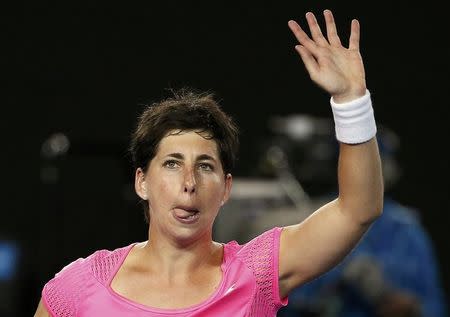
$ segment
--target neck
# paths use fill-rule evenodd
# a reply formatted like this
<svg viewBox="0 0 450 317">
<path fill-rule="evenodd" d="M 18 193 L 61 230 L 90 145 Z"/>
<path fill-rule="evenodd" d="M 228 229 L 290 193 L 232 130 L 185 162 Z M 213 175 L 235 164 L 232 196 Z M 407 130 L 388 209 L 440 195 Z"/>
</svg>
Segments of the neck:
<svg viewBox="0 0 450 317">
<path fill-rule="evenodd" d="M 149 237 L 148 241 L 142 249 L 146 264 L 150 262 L 152 267 L 157 267 L 159 274 L 169 276 L 176 279 L 176 276 L 188 276 L 196 271 L 200 271 L 207 266 L 220 266 L 222 259 L 222 248 L 221 244 L 212 241 L 212 232 L 207 232 L 202 236 L 195 239 L 169 239 L 166 235 L 159 232 L 153 227 L 149 232 Z"/>
</svg>

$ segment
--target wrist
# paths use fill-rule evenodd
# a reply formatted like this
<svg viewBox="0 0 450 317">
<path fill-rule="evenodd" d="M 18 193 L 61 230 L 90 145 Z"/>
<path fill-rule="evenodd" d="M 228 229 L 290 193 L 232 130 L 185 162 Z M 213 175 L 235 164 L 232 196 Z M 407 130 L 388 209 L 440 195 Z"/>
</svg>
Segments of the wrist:
<svg viewBox="0 0 450 317">
<path fill-rule="evenodd" d="M 366 142 L 375 136 L 377 131 L 371 99 L 370 92 L 366 89 L 364 94 L 360 97 L 344 103 L 337 103 L 333 97 L 331 97 L 330 101 L 334 119 L 335 127 L 336 137 L 341 143 L 354 144 Z"/>
<path fill-rule="evenodd" d="M 363 86 L 341 93 L 332 95 L 332 100 L 336 103 L 338 104 L 350 102 L 354 100 L 362 97 L 366 94 L 367 90 L 365 86 Z"/>
</svg>

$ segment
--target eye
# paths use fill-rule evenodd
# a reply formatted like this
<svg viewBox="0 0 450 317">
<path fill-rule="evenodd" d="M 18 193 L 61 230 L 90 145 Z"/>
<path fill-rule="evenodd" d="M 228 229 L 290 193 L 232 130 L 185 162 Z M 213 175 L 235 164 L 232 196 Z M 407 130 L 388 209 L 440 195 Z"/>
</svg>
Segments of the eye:
<svg viewBox="0 0 450 317">
<path fill-rule="evenodd" d="M 164 162 L 163 166 L 170 169 L 174 169 L 178 167 L 179 167 L 179 163 L 175 160 L 168 160 Z"/>
<path fill-rule="evenodd" d="M 213 166 L 211 164 L 207 163 L 199 163 L 199 169 L 205 171 L 213 171 Z"/>
</svg>

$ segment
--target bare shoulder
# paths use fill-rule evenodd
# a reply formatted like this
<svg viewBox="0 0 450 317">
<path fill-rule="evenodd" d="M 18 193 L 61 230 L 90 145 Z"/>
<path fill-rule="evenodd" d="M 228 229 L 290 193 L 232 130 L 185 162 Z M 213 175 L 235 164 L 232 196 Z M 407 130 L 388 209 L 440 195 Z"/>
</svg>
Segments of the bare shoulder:
<svg viewBox="0 0 450 317">
<path fill-rule="evenodd" d="M 42 299 L 41 299 L 38 306 L 36 311 L 34 315 L 34 317 L 50 317 L 50 315 L 47 310 L 44 304 L 43 303 Z"/>
</svg>

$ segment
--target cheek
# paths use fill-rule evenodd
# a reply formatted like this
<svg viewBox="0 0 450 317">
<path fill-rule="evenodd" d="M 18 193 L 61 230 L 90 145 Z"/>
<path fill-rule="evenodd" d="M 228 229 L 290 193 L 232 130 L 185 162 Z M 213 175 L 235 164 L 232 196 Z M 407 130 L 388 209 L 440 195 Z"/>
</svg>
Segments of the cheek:
<svg viewBox="0 0 450 317">
<path fill-rule="evenodd" d="M 224 182 L 219 179 L 213 179 L 206 182 L 204 184 L 203 189 L 201 192 L 206 195 L 207 195 L 207 199 L 211 202 L 214 202 L 219 203 L 222 201 L 225 187 Z"/>
<path fill-rule="evenodd" d="M 150 202 L 154 207 L 155 204 L 162 205 L 160 204 L 171 203 L 166 200 L 170 200 L 176 191 L 176 186 L 173 181 L 169 178 L 160 177 L 157 182 L 151 182 L 152 185 L 150 189 Z"/>
</svg>

